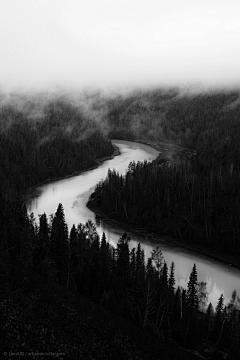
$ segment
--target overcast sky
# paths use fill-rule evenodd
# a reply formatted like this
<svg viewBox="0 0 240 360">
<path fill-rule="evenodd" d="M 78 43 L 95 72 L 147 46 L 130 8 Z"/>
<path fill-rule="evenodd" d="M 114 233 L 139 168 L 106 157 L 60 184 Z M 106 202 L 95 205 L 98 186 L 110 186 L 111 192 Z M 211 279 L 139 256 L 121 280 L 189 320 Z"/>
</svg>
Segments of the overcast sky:
<svg viewBox="0 0 240 360">
<path fill-rule="evenodd" d="M 80 87 L 93 86 L 101 88 L 105 86 L 175 85 L 203 83 L 209 85 L 232 85 L 240 84 L 240 0 L 68 0 L 0 0 L 0 85 L 5 85 L 9 87 L 42 88 L 56 85 L 66 87 Z"/>
</svg>

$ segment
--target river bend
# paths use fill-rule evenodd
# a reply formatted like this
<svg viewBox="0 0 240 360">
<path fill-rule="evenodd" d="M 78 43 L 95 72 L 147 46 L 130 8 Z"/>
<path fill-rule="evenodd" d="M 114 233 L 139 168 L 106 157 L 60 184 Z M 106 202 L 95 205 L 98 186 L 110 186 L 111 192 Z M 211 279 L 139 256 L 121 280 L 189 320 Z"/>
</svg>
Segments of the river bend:
<svg viewBox="0 0 240 360">
<path fill-rule="evenodd" d="M 38 195 L 30 199 L 27 204 L 28 213 L 34 212 L 36 219 L 38 214 L 45 213 L 49 215 L 55 212 L 59 203 L 62 203 L 65 211 L 66 221 L 70 230 L 73 224 L 85 223 L 90 219 L 95 223 L 95 214 L 85 206 L 97 183 L 106 177 L 109 168 L 114 169 L 124 175 L 130 161 L 152 161 L 158 156 L 159 152 L 149 146 L 135 142 L 112 140 L 113 144 L 117 146 L 120 151 L 120 155 L 105 161 L 97 168 L 83 172 L 79 175 L 51 182 L 38 188 Z M 207 281 L 208 299 L 215 306 L 221 293 L 224 293 L 225 303 L 229 300 L 234 289 L 240 294 L 240 270 L 229 265 L 221 263 L 206 256 L 189 251 L 177 246 L 173 248 L 165 245 L 160 245 L 169 268 L 172 261 L 175 263 L 175 272 L 176 284 L 185 288 L 194 263 L 196 263 L 198 274 L 198 281 Z M 105 232 L 108 240 L 112 245 L 116 245 L 119 237 L 123 234 L 124 230 L 119 226 L 102 221 L 97 227 L 100 235 Z M 147 257 L 150 256 L 153 245 L 150 243 L 146 243 L 144 236 L 130 234 L 131 238 L 130 247 L 136 246 L 139 241 L 145 251 Z"/>
</svg>

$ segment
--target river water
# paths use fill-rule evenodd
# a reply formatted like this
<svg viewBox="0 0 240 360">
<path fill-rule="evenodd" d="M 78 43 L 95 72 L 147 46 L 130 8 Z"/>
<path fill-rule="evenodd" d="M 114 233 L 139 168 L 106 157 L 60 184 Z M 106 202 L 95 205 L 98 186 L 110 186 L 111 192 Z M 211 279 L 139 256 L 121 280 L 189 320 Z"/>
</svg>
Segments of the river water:
<svg viewBox="0 0 240 360">
<path fill-rule="evenodd" d="M 106 177 L 109 168 L 114 169 L 124 175 L 130 161 L 153 161 L 160 153 L 149 146 L 135 142 L 121 141 L 114 140 L 113 142 L 119 149 L 121 154 L 110 160 L 106 160 L 98 168 L 87 171 L 79 175 L 49 183 L 38 188 L 39 194 L 35 197 L 29 200 L 27 207 L 29 213 L 33 212 L 37 218 L 38 214 L 45 213 L 49 215 L 55 212 L 59 203 L 62 203 L 65 211 L 65 217 L 70 231 L 73 224 L 85 223 L 90 219 L 95 223 L 95 214 L 86 207 L 86 204 L 97 183 Z M 165 245 L 161 245 L 162 252 L 169 268 L 173 260 L 175 264 L 175 272 L 176 284 L 186 288 L 189 277 L 194 263 L 197 265 L 198 281 L 207 281 L 208 299 L 215 307 L 220 294 L 224 293 L 225 303 L 228 302 L 234 289 L 240 294 L 240 270 L 212 259 L 206 256 L 195 253 L 179 247 L 169 247 Z M 119 238 L 125 230 L 116 225 L 101 221 L 97 228 L 100 236 L 104 230 L 108 240 L 112 245 L 116 245 Z M 145 251 L 146 257 L 150 257 L 154 245 L 147 241 L 144 236 L 130 234 L 131 239 L 130 247 L 137 247 L 137 242 L 141 242 L 142 247 Z"/>
</svg>

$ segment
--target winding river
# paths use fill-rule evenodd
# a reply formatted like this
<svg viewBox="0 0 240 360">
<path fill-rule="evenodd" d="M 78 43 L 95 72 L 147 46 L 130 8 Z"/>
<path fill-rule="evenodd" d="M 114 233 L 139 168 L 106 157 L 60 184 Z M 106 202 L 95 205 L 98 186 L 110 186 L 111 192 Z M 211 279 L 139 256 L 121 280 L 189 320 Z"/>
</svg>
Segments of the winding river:
<svg viewBox="0 0 240 360">
<path fill-rule="evenodd" d="M 58 204 L 62 202 L 65 212 L 66 221 L 70 230 L 73 224 L 85 223 L 90 219 L 95 223 L 95 214 L 86 207 L 86 204 L 97 183 L 106 177 L 108 169 L 113 168 L 120 173 L 124 174 L 128 166 L 130 161 L 152 161 L 158 156 L 158 152 L 149 146 L 135 142 L 121 141 L 113 140 L 113 144 L 117 146 L 120 151 L 120 155 L 105 161 L 97 168 L 85 172 L 79 175 L 49 183 L 38 188 L 39 194 L 29 200 L 27 204 L 27 208 L 29 213 L 33 212 L 36 216 L 45 212 L 48 215 L 55 213 Z M 162 252 L 169 267 L 173 260 L 175 264 L 175 272 L 176 284 L 185 288 L 194 263 L 196 263 L 198 274 L 198 281 L 207 281 L 208 299 L 215 306 L 221 293 L 224 293 L 225 303 L 228 302 L 234 289 L 240 294 L 240 270 L 229 265 L 221 263 L 208 257 L 182 248 L 177 246 L 169 247 L 165 245 L 161 245 Z M 97 227 L 100 235 L 105 232 L 108 240 L 112 245 L 116 245 L 118 239 L 125 231 L 118 226 L 101 221 Z M 130 247 L 136 246 L 137 242 L 141 242 L 142 247 L 145 251 L 147 257 L 149 257 L 154 245 L 146 241 L 144 236 L 129 234 L 131 238 Z"/>
</svg>

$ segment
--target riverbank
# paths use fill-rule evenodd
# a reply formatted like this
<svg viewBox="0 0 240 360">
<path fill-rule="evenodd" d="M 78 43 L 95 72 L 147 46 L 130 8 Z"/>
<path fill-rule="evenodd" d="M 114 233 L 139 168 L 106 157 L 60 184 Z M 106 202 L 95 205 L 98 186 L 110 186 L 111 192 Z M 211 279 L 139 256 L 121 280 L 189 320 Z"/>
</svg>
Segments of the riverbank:
<svg viewBox="0 0 240 360">
<path fill-rule="evenodd" d="M 112 144 L 114 149 L 112 154 L 108 156 L 97 159 L 95 159 L 96 165 L 94 165 L 85 169 L 63 176 L 59 177 L 48 178 L 45 182 L 37 184 L 29 188 L 22 199 L 24 202 L 28 202 L 31 199 L 37 197 L 41 194 L 41 189 L 39 188 L 52 182 L 53 182 L 77 176 L 87 171 L 90 171 L 95 169 L 99 167 L 104 161 L 113 159 L 115 157 L 121 154 L 119 149 L 116 145 Z"/>
<path fill-rule="evenodd" d="M 196 153 L 193 149 L 183 147 L 170 142 L 165 141 L 161 141 L 145 140 L 136 139 L 135 142 L 141 143 L 150 146 L 156 150 L 160 152 L 160 153 L 158 158 L 163 159 L 167 161 L 169 161 L 173 160 L 174 156 L 179 155 L 183 155 L 188 157 L 196 154 Z"/>
<path fill-rule="evenodd" d="M 109 156 L 103 157 L 95 160 L 96 163 L 97 164 L 82 170 L 73 172 L 73 173 L 59 177 L 48 178 L 46 181 L 37 184 L 29 188 L 22 199 L 25 203 L 32 198 L 38 197 L 41 193 L 41 190 L 38 188 L 53 182 L 58 181 L 80 175 L 85 172 L 93 170 L 100 166 L 104 161 L 113 159 L 116 155 L 117 156 L 121 154 L 119 148 L 113 144 L 114 152 Z M 152 147 L 159 152 L 159 158 L 160 158 L 166 161 L 171 161 L 174 155 L 178 154 L 182 151 L 191 151 L 186 148 L 181 148 L 183 147 L 168 142 L 162 141 L 156 142 L 158 141 L 145 140 L 137 139 L 133 141 Z M 125 141 L 131 141 L 130 139 Z"/>
<path fill-rule="evenodd" d="M 203 255 L 228 265 L 240 268 L 240 253 L 227 253 L 225 251 L 211 247 L 207 244 L 202 245 L 195 243 L 191 243 L 188 241 L 181 238 L 172 238 L 154 233 L 149 229 L 140 228 L 133 225 L 120 222 L 116 219 L 112 218 L 107 214 L 103 213 L 90 197 L 90 199 L 87 204 L 87 207 L 92 211 L 100 218 L 104 219 L 108 223 L 114 224 L 116 226 L 120 226 L 127 231 L 145 238 L 147 242 L 168 246 L 181 249 L 181 250 L 193 252 L 199 255 Z M 197 153 L 194 150 L 182 147 L 179 145 L 164 141 L 156 141 L 135 139 L 135 142 L 141 143 L 150 146 L 160 152 L 158 158 L 166 162 L 172 162 L 176 156 L 192 157 Z"/>
<path fill-rule="evenodd" d="M 234 253 L 227 253 L 219 250 L 215 248 L 210 247 L 206 245 L 202 246 L 199 244 L 194 243 L 190 243 L 184 239 L 176 238 L 172 238 L 167 236 L 163 236 L 146 228 L 140 228 L 132 224 L 128 224 L 125 222 L 121 222 L 113 218 L 109 217 L 109 215 L 101 211 L 101 210 L 96 204 L 93 193 L 90 198 L 87 204 L 86 203 L 87 208 L 94 212 L 97 218 L 101 219 L 105 222 L 115 227 L 121 227 L 125 231 L 142 238 L 142 242 L 165 246 L 181 250 L 186 252 L 186 251 L 207 257 L 210 259 L 213 259 L 223 264 L 232 266 L 240 269 L 240 265 L 239 254 Z"/>
</svg>

